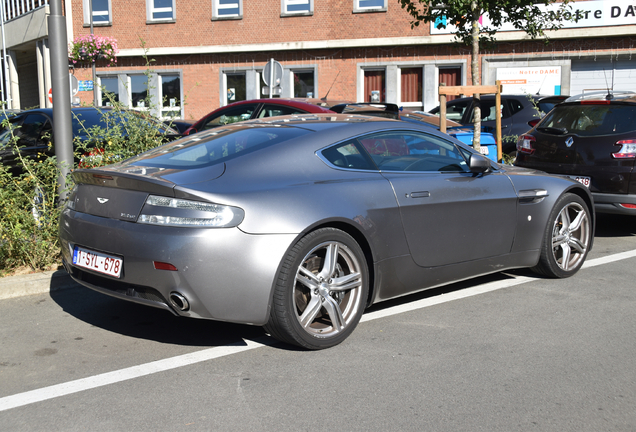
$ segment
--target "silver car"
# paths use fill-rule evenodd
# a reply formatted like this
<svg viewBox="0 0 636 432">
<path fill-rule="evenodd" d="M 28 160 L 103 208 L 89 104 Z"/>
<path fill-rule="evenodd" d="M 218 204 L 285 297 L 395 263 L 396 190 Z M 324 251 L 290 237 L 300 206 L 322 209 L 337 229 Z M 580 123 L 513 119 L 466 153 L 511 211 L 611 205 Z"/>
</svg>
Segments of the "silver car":
<svg viewBox="0 0 636 432">
<path fill-rule="evenodd" d="M 570 277 L 581 267 L 592 245 L 595 215 L 589 190 L 573 180 L 491 162 L 451 137 L 415 123 L 357 115 L 307 114 L 244 122 L 194 134 L 107 168 L 73 171 L 75 185 L 60 219 L 60 236 L 65 267 L 74 279 L 89 288 L 126 300 L 164 309 L 177 315 L 265 326 L 273 337 L 311 350 L 336 346 L 351 334 L 368 305 L 467 278 L 525 266 L 551 277 Z"/>
</svg>

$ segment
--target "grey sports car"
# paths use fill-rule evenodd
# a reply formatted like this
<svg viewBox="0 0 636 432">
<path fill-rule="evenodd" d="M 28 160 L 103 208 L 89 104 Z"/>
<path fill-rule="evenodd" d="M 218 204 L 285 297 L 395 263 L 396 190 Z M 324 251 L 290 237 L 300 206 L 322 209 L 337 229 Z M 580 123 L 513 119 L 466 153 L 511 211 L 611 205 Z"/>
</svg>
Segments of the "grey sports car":
<svg viewBox="0 0 636 432">
<path fill-rule="evenodd" d="M 374 303 L 476 276 L 527 266 L 548 277 L 569 277 L 578 271 L 592 246 L 595 216 L 589 190 L 574 180 L 519 168 L 497 165 L 451 137 L 415 123 L 356 115 L 307 114 L 244 122 L 194 134 L 107 168 L 74 171 L 75 187 L 60 218 L 60 235 L 65 266 L 74 279 L 89 288 L 126 300 L 161 308 L 181 316 L 263 325 L 274 338 L 312 350 L 337 345 L 352 333 L 366 307 Z"/>
</svg>

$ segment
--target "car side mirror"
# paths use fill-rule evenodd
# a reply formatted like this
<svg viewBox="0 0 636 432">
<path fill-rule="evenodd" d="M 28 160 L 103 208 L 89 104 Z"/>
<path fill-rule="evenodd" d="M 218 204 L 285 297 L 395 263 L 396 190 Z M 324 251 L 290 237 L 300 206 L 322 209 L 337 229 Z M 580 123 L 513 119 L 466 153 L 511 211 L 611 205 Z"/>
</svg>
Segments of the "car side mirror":
<svg viewBox="0 0 636 432">
<path fill-rule="evenodd" d="M 489 161 L 483 156 L 478 154 L 471 154 L 469 161 L 469 166 L 470 172 L 477 174 L 483 173 L 489 170 L 491 166 Z"/>
</svg>

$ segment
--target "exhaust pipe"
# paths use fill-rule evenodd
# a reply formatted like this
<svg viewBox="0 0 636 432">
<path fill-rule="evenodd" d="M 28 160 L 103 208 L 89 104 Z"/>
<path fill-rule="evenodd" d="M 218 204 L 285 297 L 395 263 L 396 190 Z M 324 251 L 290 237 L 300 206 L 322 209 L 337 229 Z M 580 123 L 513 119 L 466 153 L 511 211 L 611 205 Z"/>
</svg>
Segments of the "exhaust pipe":
<svg viewBox="0 0 636 432">
<path fill-rule="evenodd" d="M 177 292 L 174 291 L 170 293 L 169 299 L 172 306 L 179 310 L 184 312 L 189 310 L 190 306 L 188 300 L 181 294 Z"/>
</svg>

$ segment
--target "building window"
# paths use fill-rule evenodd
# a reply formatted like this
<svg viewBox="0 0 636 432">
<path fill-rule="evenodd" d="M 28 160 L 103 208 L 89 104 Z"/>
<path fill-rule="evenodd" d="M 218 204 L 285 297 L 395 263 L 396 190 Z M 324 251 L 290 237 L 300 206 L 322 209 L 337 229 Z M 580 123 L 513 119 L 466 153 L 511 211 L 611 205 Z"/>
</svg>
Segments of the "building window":
<svg viewBox="0 0 636 432">
<path fill-rule="evenodd" d="M 92 12 L 90 9 L 90 4 L 89 0 L 83 0 L 84 22 L 84 26 L 89 26 L 92 18 L 92 22 L 94 26 L 103 26 L 112 25 L 112 15 L 111 0 L 92 0 Z"/>
<path fill-rule="evenodd" d="M 148 99 L 148 81 L 146 75 L 129 75 L 129 84 L 131 100 L 131 108 L 136 109 L 143 110 L 149 108 L 150 102 Z"/>
<path fill-rule="evenodd" d="M 120 102 L 119 93 L 119 81 L 117 76 L 112 77 L 103 77 L 99 79 L 99 83 L 101 90 L 101 106 L 113 106 L 113 104 Z"/>
<path fill-rule="evenodd" d="M 172 22 L 176 20 L 175 0 L 146 0 L 147 12 L 147 22 Z"/>
<path fill-rule="evenodd" d="M 160 94 L 158 96 L 161 101 L 161 113 L 160 117 L 163 119 L 170 118 L 177 118 L 181 117 L 181 78 L 179 74 L 158 74 Z"/>
<path fill-rule="evenodd" d="M 318 97 L 317 96 L 314 90 L 314 71 L 297 71 L 292 71 L 293 87 L 293 97 L 312 98 Z"/>
<path fill-rule="evenodd" d="M 212 20 L 227 19 L 241 19 L 243 14 L 243 0 L 212 0 Z"/>
<path fill-rule="evenodd" d="M 104 73 L 98 77 L 99 89 L 98 100 L 101 106 L 112 106 L 118 102 L 122 107 L 142 111 L 146 111 L 164 120 L 184 117 L 182 104 L 183 96 L 181 71 L 163 71 L 159 73 L 153 73 L 149 76 L 138 73 Z"/>
<path fill-rule="evenodd" d="M 423 67 L 417 68 L 401 68 L 401 102 L 418 102 L 420 107 L 421 106 L 423 95 L 422 81 L 423 83 Z"/>
<path fill-rule="evenodd" d="M 461 67 L 444 67 L 446 68 L 439 67 L 439 84 L 449 86 L 461 86 Z M 460 97 L 457 95 L 447 95 L 447 101 L 453 100 Z"/>
<path fill-rule="evenodd" d="M 387 11 L 388 7 L 387 0 L 353 0 L 353 12 L 356 13 L 366 12 Z"/>
<path fill-rule="evenodd" d="M 238 101 L 246 100 L 246 73 L 225 73 L 226 81 L 226 93 L 227 95 L 226 104 L 232 103 Z"/>
<path fill-rule="evenodd" d="M 296 15 L 312 15 L 313 13 L 314 0 L 281 0 L 281 16 Z"/>
<path fill-rule="evenodd" d="M 385 70 L 364 70 L 364 102 L 370 102 L 372 103 L 385 101 L 386 85 L 386 74 Z"/>
</svg>

